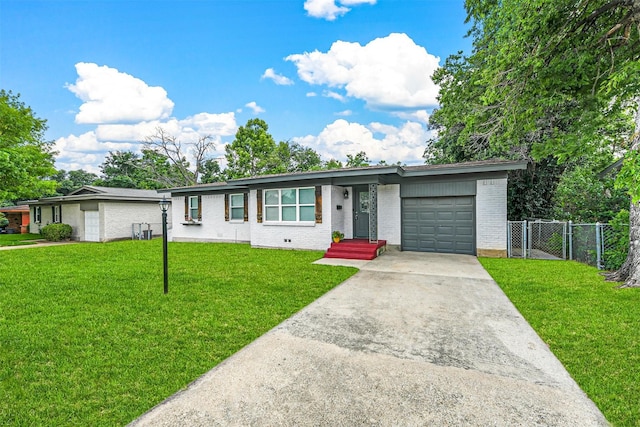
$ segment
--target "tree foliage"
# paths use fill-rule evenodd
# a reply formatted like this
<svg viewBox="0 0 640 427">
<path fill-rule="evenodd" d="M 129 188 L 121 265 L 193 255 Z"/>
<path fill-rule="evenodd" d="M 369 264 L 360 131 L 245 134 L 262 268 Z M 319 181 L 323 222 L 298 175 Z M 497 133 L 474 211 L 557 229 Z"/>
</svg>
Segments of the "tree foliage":
<svg viewBox="0 0 640 427">
<path fill-rule="evenodd" d="M 81 169 L 70 171 L 60 170 L 51 178 L 58 183 L 56 190 L 57 194 L 66 195 L 80 188 L 85 185 L 92 185 L 98 181 L 98 176 L 95 174 Z"/>
<path fill-rule="evenodd" d="M 278 143 L 277 148 L 277 152 L 279 167 L 278 173 L 284 173 L 299 172 L 315 170 L 321 170 L 323 165 L 319 154 L 311 148 L 303 146 L 297 143 L 287 142 L 283 141 Z"/>
<path fill-rule="evenodd" d="M 55 169 L 53 165 L 53 142 L 45 140 L 46 121 L 35 116 L 34 112 L 19 100 L 19 95 L 15 95 L 10 91 L 0 90 L 0 178 L 0 201 L 15 201 L 21 199 L 35 198 L 55 192 L 56 182 L 46 179 L 55 173 Z"/>
<path fill-rule="evenodd" d="M 188 186 L 198 183 L 208 154 L 215 146 L 212 135 L 199 136 L 196 141 L 184 143 L 158 126 L 155 133 L 145 139 L 145 152 L 156 152 L 158 156 L 147 153 L 148 161 L 145 166 L 150 174 L 155 176 L 156 181 L 166 180 L 166 186 Z M 187 155 L 191 156 L 194 161 L 193 168 L 187 159 Z M 165 175 L 169 172 L 169 178 Z"/>
<path fill-rule="evenodd" d="M 474 49 L 470 56 L 457 55 L 450 57 L 443 68 L 434 75 L 434 79 L 441 87 L 439 102 L 443 107 L 432 115 L 431 124 L 438 132 L 438 137 L 425 152 L 426 161 L 455 161 L 494 157 L 515 158 L 537 161 L 555 159 L 560 163 L 585 161 L 607 153 L 611 154 L 630 149 L 637 149 L 639 125 L 634 125 L 632 118 L 638 107 L 636 99 L 640 90 L 640 1 L 632 0 L 466 0 Z M 621 178 L 629 180 L 640 173 L 639 155 L 626 162 Z M 637 216 L 632 213 L 637 206 L 631 205 L 632 224 Z M 627 187 L 634 191 L 634 186 L 627 182 Z"/>
<path fill-rule="evenodd" d="M 578 165 L 565 172 L 561 177 L 554 195 L 554 219 L 569 220 L 591 223 L 596 222 L 609 222 L 621 211 L 626 211 L 628 217 L 629 197 L 624 189 L 616 189 L 614 183 L 615 179 L 610 173 L 600 177 L 601 167 L 595 168 L 590 165 Z"/>
<path fill-rule="evenodd" d="M 361 151 L 353 155 L 347 153 L 347 158 L 346 167 L 365 167 L 370 165 L 370 161 L 365 151 Z"/>
<path fill-rule="evenodd" d="M 279 172 L 277 150 L 277 145 L 271 134 L 268 133 L 268 126 L 266 122 L 260 119 L 255 118 L 248 120 L 245 126 L 240 126 L 232 143 L 225 147 L 227 166 L 226 172 L 227 178 L 232 179 L 256 176 Z"/>
</svg>

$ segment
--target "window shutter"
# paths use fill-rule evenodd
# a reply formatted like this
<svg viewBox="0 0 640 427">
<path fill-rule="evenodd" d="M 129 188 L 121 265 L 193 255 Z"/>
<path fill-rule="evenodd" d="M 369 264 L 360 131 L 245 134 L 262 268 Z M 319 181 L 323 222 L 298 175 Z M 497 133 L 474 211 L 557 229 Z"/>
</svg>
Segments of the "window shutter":
<svg viewBox="0 0 640 427">
<path fill-rule="evenodd" d="M 59 223 L 62 223 L 62 205 L 59 205 L 59 216 L 58 214 Z"/>
<path fill-rule="evenodd" d="M 189 220 L 189 196 L 185 196 L 184 203 L 184 220 L 187 221 Z"/>
<path fill-rule="evenodd" d="M 246 223 L 248 220 L 248 200 L 249 194 L 247 193 L 245 193 L 243 194 L 244 198 L 244 217 L 243 219 Z"/>
<path fill-rule="evenodd" d="M 55 206 L 52 206 L 51 209 L 51 214 L 52 212 L 51 218 L 51 222 L 54 223 L 55 221 Z"/>
<path fill-rule="evenodd" d="M 202 221 L 202 196 L 198 196 L 197 198 L 198 206 L 198 221 Z"/>
<path fill-rule="evenodd" d="M 316 186 L 315 189 L 315 222 L 318 223 L 322 223 L 322 186 Z"/>
<path fill-rule="evenodd" d="M 263 190 L 259 188 L 256 192 L 257 212 L 257 221 L 258 223 L 262 223 L 263 217 L 263 211 L 262 196 Z"/>
<path fill-rule="evenodd" d="M 229 194 L 225 194 L 224 197 L 225 216 L 225 221 L 229 221 L 230 216 L 229 211 Z"/>
</svg>

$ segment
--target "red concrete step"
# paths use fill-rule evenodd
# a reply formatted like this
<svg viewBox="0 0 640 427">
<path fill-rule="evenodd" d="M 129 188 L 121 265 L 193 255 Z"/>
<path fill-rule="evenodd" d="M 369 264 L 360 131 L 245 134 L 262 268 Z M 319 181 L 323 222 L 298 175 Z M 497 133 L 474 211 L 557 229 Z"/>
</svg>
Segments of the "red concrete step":
<svg viewBox="0 0 640 427">
<path fill-rule="evenodd" d="M 368 240 L 360 239 L 354 240 L 344 240 L 338 243 L 332 243 L 330 248 L 327 251 L 323 257 L 328 258 L 359 259 L 366 260 L 371 260 L 377 257 L 378 253 L 384 250 L 384 246 L 386 245 L 386 241 L 379 241 L 376 243 L 369 243 Z"/>
</svg>

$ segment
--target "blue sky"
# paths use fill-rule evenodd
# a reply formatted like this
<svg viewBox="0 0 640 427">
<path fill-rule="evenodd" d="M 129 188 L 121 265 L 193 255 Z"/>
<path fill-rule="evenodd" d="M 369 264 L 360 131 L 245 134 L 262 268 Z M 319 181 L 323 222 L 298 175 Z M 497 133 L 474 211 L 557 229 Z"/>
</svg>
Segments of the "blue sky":
<svg viewBox="0 0 640 427">
<path fill-rule="evenodd" d="M 365 150 L 372 161 L 422 163 L 421 155 L 431 134 L 425 123 L 436 105 L 437 88 L 428 77 L 451 53 L 470 50 L 463 0 L 42 0 L 1 0 L 0 5 L 0 87 L 21 94 L 21 99 L 49 123 L 48 138 L 56 141 L 56 168 L 68 170 L 83 169 L 97 173 L 106 153 L 118 150 L 139 150 L 141 141 L 159 126 L 186 144 L 204 135 L 212 135 L 217 145 L 210 157 L 223 158 L 225 145 L 232 141 L 237 128 L 256 116 L 266 121 L 276 141 L 294 141 L 317 150 L 325 160 L 332 158 L 345 161 L 346 155 Z"/>
</svg>

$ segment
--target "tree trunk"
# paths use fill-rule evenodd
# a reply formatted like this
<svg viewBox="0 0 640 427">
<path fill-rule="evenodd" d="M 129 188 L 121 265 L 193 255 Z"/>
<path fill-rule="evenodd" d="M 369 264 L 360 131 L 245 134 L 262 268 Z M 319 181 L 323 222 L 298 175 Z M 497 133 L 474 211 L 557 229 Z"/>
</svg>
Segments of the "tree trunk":
<svg viewBox="0 0 640 427">
<path fill-rule="evenodd" d="M 640 203 L 635 203 L 632 201 L 630 207 L 629 231 L 630 235 L 629 244 L 629 250 L 627 258 L 618 271 L 606 275 L 605 278 L 610 281 L 625 282 L 619 287 L 623 288 L 630 287 L 640 287 Z M 635 116 L 635 132 L 632 143 L 631 150 L 640 150 L 640 98 L 636 98 L 637 108 Z"/>
<path fill-rule="evenodd" d="M 605 276 L 608 281 L 626 282 L 619 287 L 640 287 L 640 204 L 636 203 L 631 203 L 630 210 L 630 242 L 628 255 L 623 265 L 616 271 Z"/>
</svg>

